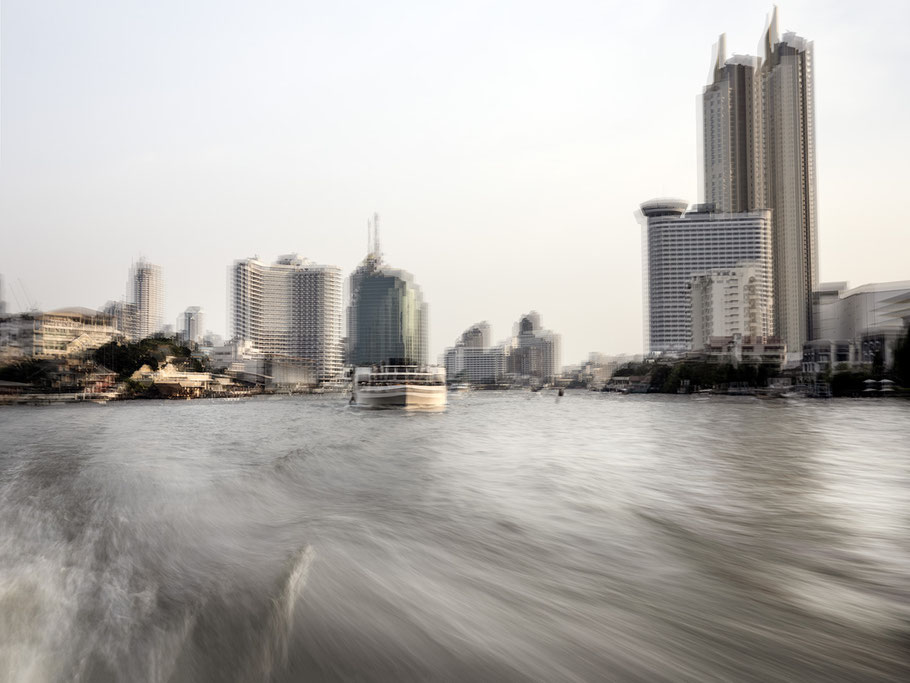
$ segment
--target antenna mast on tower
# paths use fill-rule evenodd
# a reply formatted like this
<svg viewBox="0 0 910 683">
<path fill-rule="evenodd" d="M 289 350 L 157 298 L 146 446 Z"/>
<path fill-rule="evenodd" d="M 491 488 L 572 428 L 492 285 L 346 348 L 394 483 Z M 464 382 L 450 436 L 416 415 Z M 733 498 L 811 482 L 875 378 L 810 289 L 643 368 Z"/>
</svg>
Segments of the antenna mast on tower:
<svg viewBox="0 0 910 683">
<path fill-rule="evenodd" d="M 379 233 L 379 214 L 374 212 L 373 217 L 373 251 L 377 260 L 380 260 L 382 256 Z"/>
</svg>

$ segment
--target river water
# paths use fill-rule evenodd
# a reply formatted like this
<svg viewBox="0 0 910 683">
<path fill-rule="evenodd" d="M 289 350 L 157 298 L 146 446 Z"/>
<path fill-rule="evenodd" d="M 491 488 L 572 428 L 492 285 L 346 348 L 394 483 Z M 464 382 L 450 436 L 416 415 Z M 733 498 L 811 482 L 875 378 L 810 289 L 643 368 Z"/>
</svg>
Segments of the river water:
<svg viewBox="0 0 910 683">
<path fill-rule="evenodd" d="M 353 409 L 339 396 L 262 398 L 239 401 L 136 402 L 48 407 L 8 407 L 0 410 L 0 681 L 490 680 L 587 681 L 910 681 L 910 402 L 878 400 L 787 401 L 568 393 L 477 392 L 453 396 L 444 413 L 426 414 Z"/>
</svg>

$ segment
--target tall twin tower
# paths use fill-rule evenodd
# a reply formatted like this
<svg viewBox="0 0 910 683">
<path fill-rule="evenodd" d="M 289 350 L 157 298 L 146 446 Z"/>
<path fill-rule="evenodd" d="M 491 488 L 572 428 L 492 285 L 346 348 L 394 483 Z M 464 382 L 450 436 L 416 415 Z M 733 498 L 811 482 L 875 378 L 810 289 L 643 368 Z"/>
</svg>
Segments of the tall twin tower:
<svg viewBox="0 0 910 683">
<path fill-rule="evenodd" d="M 772 225 L 772 274 L 774 334 L 786 342 L 790 352 L 801 352 L 804 343 L 812 338 L 812 293 L 818 284 L 813 43 L 788 32 L 779 37 L 777 10 L 775 6 L 762 41 L 763 57 L 740 56 L 726 57 L 725 35 L 717 42 L 712 81 L 703 91 L 703 187 L 705 203 L 714 204 L 716 211 L 736 213 L 770 208 Z"/>
</svg>

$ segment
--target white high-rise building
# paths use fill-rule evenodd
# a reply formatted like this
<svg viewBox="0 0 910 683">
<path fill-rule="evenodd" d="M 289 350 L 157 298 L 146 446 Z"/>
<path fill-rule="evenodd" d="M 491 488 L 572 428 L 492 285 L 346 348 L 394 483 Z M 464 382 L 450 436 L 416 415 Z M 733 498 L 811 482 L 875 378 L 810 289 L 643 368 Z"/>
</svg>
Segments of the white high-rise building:
<svg viewBox="0 0 910 683">
<path fill-rule="evenodd" d="M 792 356 L 798 356 L 805 340 L 813 339 L 812 294 L 818 285 L 818 267 L 814 101 L 814 64 L 813 43 L 790 32 L 779 38 L 777 10 L 775 6 L 763 38 L 764 57 L 735 56 L 726 60 L 724 35 L 716 45 L 712 83 L 705 87 L 702 98 L 702 175 L 705 203 L 714 204 L 717 210 L 736 212 L 768 209 L 772 210 L 774 333 L 786 343 Z"/>
<path fill-rule="evenodd" d="M 256 258 L 236 260 L 229 274 L 230 332 L 234 342 L 250 342 L 254 348 L 269 356 L 281 357 L 312 365 L 317 381 L 321 383 L 338 380 L 342 372 L 342 271 L 334 266 L 317 265 L 291 254 L 279 258 L 274 264 L 267 264 Z"/>
<path fill-rule="evenodd" d="M 645 239 L 646 337 L 648 351 L 652 353 L 677 353 L 691 350 L 693 337 L 690 285 L 694 274 L 724 268 L 732 268 L 745 261 L 754 262 L 759 310 L 763 311 L 760 336 L 770 335 L 773 298 L 771 287 L 772 250 L 771 245 L 771 215 L 767 210 L 732 213 L 711 212 L 701 205 L 687 212 L 687 201 L 672 199 L 655 199 L 642 204 L 639 219 L 642 224 Z"/>
<path fill-rule="evenodd" d="M 754 338 L 767 337 L 770 326 L 770 312 L 761 304 L 768 299 L 760 289 L 768 286 L 766 274 L 762 274 L 760 264 L 753 262 L 742 262 L 731 268 L 722 268 L 694 274 L 690 281 L 690 292 L 692 323 L 692 350 L 703 349 L 711 337 L 729 337 L 736 336 Z"/>
<path fill-rule="evenodd" d="M 127 331 L 128 336 L 135 339 L 142 339 L 153 335 L 162 330 L 164 323 L 163 305 L 164 301 L 164 290 L 160 266 L 149 263 L 142 258 L 131 267 L 129 286 L 131 303 L 135 305 L 135 318 L 134 329 Z"/>
<path fill-rule="evenodd" d="M 454 347 L 446 349 L 444 360 L 448 380 L 482 384 L 496 384 L 507 371 L 507 355 L 504 345 L 491 346 L 491 335 L 489 323 L 483 321 L 468 328 L 458 339 Z"/>
</svg>

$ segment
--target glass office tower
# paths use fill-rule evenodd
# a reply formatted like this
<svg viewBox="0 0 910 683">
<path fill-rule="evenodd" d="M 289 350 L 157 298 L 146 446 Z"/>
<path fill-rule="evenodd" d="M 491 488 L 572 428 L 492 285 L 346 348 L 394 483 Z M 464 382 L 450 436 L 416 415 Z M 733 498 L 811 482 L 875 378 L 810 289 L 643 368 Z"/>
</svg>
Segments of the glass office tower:
<svg viewBox="0 0 910 683">
<path fill-rule="evenodd" d="M 428 360 L 428 306 L 423 300 L 422 292 L 410 273 L 385 267 L 377 256 L 370 254 L 350 277 L 351 303 L 348 310 L 348 362 L 356 367 L 384 363 L 426 365 Z"/>
</svg>

